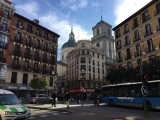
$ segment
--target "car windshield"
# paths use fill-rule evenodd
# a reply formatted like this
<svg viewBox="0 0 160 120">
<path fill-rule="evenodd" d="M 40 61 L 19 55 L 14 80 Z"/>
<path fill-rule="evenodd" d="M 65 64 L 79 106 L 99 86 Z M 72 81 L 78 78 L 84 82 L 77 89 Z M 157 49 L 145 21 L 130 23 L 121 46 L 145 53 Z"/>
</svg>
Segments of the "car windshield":
<svg viewBox="0 0 160 120">
<path fill-rule="evenodd" d="M 1 94 L 0 97 L 0 105 L 11 105 L 20 104 L 18 98 L 13 94 Z"/>
</svg>

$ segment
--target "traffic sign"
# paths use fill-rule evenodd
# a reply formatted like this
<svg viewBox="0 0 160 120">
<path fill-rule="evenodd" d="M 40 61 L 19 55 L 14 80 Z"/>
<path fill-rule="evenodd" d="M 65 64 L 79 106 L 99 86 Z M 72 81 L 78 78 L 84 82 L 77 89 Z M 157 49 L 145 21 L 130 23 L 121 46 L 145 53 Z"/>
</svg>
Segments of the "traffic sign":
<svg viewBox="0 0 160 120">
<path fill-rule="evenodd" d="M 147 96 L 148 94 L 148 90 L 147 86 L 143 85 L 141 88 L 141 93 L 142 91 L 143 96 Z"/>
</svg>

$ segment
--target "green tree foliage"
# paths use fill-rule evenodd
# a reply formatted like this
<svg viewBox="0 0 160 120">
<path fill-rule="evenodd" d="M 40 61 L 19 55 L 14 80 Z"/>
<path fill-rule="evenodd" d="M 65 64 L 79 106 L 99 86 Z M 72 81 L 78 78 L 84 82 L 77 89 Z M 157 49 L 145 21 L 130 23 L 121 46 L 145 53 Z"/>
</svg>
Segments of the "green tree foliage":
<svg viewBox="0 0 160 120">
<path fill-rule="evenodd" d="M 156 57 L 152 62 L 144 62 L 141 67 L 131 68 L 129 69 L 121 67 L 123 68 L 113 68 L 109 70 L 107 75 L 106 80 L 109 81 L 110 84 L 113 84 L 127 82 L 134 82 L 139 81 L 140 83 L 141 79 L 141 76 L 143 80 L 144 79 L 148 81 L 149 80 L 156 80 L 160 79 L 160 57 Z M 141 73 L 141 69 L 142 71 L 142 76 Z"/>
<path fill-rule="evenodd" d="M 45 77 L 40 77 L 42 78 L 36 77 L 35 77 L 31 80 L 30 85 L 31 87 L 37 90 L 44 89 L 46 89 L 48 85 Z"/>
</svg>

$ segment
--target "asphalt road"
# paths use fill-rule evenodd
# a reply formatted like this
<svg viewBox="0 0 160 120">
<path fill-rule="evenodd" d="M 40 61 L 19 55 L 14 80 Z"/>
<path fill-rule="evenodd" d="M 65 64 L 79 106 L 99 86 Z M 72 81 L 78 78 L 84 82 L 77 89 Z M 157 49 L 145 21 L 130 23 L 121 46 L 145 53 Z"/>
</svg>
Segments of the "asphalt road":
<svg viewBox="0 0 160 120">
<path fill-rule="evenodd" d="M 42 109 L 35 108 L 31 108 L 32 115 L 30 119 L 33 120 L 69 120 L 105 120 L 124 120 L 125 117 L 130 116 L 139 116 L 143 117 L 144 113 L 144 111 L 140 109 L 129 108 L 117 107 L 109 107 L 105 105 L 101 106 L 93 106 L 89 105 L 91 106 L 84 105 L 86 106 L 81 106 L 71 107 L 68 111 L 66 108 L 60 109 L 62 108 L 45 109 L 41 108 Z M 154 117 L 155 119 L 153 120 L 160 120 L 160 111 L 148 111 L 148 113 L 151 118 L 147 119 L 149 120 Z"/>
</svg>

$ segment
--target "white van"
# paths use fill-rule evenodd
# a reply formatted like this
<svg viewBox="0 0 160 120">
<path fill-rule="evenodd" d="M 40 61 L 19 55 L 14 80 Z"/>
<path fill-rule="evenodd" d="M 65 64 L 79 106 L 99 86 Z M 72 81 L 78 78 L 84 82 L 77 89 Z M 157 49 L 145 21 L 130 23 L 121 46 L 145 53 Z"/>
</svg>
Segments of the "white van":
<svg viewBox="0 0 160 120">
<path fill-rule="evenodd" d="M 18 99 L 14 93 L 10 91 L 6 90 L 0 89 L 0 120 L 25 120 L 29 119 L 29 118 L 31 115 L 31 113 L 29 109 L 25 106 L 21 104 L 20 103 Z"/>
</svg>

